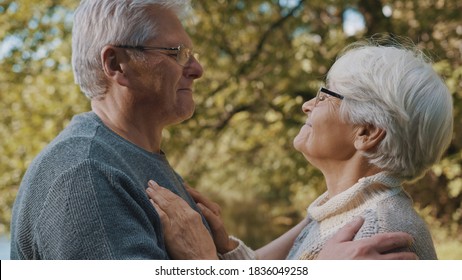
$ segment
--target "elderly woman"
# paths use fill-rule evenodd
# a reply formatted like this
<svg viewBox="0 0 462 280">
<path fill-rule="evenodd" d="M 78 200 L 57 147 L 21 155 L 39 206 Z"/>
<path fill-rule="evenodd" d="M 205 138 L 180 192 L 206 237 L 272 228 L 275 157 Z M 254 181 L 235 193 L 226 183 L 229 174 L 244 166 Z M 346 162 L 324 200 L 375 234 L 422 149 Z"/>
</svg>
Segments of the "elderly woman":
<svg viewBox="0 0 462 280">
<path fill-rule="evenodd" d="M 403 182 L 415 181 L 439 160 L 451 141 L 453 120 L 451 95 L 444 83 L 421 52 L 397 44 L 382 46 L 372 43 L 356 43 L 346 48 L 327 74 L 327 86 L 320 88 L 315 98 L 303 104 L 302 109 L 308 118 L 294 141 L 294 147 L 304 155 L 308 162 L 320 169 L 325 178 L 327 191 L 315 200 L 307 209 L 308 216 L 302 229 L 286 257 L 290 259 L 314 259 L 339 229 L 360 215 L 365 222 L 353 238 L 362 239 L 381 233 L 401 231 L 409 233 L 415 239 L 409 249 L 421 259 L 437 259 L 430 233 L 426 225 L 413 208 L 412 200 L 402 187 Z M 244 258 L 255 257 L 255 253 L 240 242 L 232 241 L 216 237 L 218 232 L 225 232 L 221 229 L 214 235 L 217 248 L 227 247 L 233 250 L 222 255 L 223 258 Z M 149 194 L 159 212 L 165 204 L 152 190 Z M 201 206 L 212 225 L 219 225 L 218 214 L 212 215 L 205 207 Z"/>
</svg>

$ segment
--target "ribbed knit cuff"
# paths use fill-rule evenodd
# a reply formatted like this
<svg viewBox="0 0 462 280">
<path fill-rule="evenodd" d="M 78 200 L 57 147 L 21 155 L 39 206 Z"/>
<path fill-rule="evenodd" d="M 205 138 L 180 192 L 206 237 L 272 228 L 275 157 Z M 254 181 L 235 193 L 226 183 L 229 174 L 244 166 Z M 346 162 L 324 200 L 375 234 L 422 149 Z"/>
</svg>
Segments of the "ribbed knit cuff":
<svg viewBox="0 0 462 280">
<path fill-rule="evenodd" d="M 224 260 L 256 260 L 256 255 L 255 251 L 254 251 L 247 246 L 242 241 L 237 238 L 233 236 L 228 237 L 233 240 L 238 242 L 238 246 L 233 250 L 225 254 L 218 254 L 219 259 Z"/>
</svg>

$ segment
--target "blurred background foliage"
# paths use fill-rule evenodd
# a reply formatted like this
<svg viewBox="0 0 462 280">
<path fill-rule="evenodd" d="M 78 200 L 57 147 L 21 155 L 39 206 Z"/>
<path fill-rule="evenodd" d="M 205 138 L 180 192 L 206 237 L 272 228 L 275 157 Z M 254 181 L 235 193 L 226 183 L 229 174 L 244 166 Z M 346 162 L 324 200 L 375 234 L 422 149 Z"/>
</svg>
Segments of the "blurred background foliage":
<svg viewBox="0 0 462 280">
<path fill-rule="evenodd" d="M 416 208 L 427 221 L 431 229 L 439 256 L 443 259 L 462 259 L 462 142 L 459 137 L 462 132 L 461 112 L 462 106 L 462 2 L 458 0 L 349 0 L 251 0 L 193 0 L 193 17 L 185 23 L 206 72 L 195 86 L 196 113 L 192 119 L 165 131 L 163 146 L 173 165 L 188 182 L 219 203 L 229 232 L 241 238 L 254 248 L 261 246 L 285 231 L 305 216 L 307 207 L 325 188 L 322 175 L 292 148 L 292 142 L 305 118 L 300 109 L 303 102 L 313 97 L 339 51 L 350 42 L 379 33 L 390 33 L 409 37 L 434 60 L 434 67 L 444 78 L 454 98 L 454 139 L 443 160 L 422 179 L 405 187 L 414 199 Z M 43 147 L 63 129 L 74 114 L 90 110 L 89 103 L 74 84 L 70 63 L 71 47 L 72 13 L 78 2 L 69 0 L 0 0 L 0 231 L 8 234 L 13 201 L 22 177 L 30 162 Z"/>
</svg>

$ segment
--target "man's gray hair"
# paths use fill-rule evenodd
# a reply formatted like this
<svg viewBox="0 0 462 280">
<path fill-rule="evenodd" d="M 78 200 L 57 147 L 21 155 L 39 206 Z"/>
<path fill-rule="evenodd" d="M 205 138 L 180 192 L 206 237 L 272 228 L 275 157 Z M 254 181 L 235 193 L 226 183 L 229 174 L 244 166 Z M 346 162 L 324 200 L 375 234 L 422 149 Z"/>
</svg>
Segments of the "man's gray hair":
<svg viewBox="0 0 462 280">
<path fill-rule="evenodd" d="M 180 19 L 190 11 L 190 0 L 82 0 L 74 15 L 74 22 L 72 34 L 72 63 L 75 81 L 88 98 L 92 98 L 99 97 L 105 94 L 107 89 L 107 81 L 105 78 L 100 59 L 100 53 L 104 46 L 109 44 L 140 45 L 155 37 L 157 33 L 155 22 L 148 14 L 147 7 L 157 5 L 161 8 L 172 9 Z"/>
<path fill-rule="evenodd" d="M 407 46 L 396 43 L 385 46 L 369 43 L 356 43 L 347 47 L 344 53 L 340 55 L 328 73 L 327 80 L 329 86 L 345 96 L 340 109 L 342 118 L 351 123 L 361 125 L 370 124 L 385 130 L 387 134 L 376 149 L 365 153 L 371 163 L 405 180 L 411 181 L 420 178 L 435 163 L 439 160 L 451 141 L 453 128 L 453 108 L 451 95 L 443 80 L 434 70 L 428 58 L 414 47 Z"/>
</svg>

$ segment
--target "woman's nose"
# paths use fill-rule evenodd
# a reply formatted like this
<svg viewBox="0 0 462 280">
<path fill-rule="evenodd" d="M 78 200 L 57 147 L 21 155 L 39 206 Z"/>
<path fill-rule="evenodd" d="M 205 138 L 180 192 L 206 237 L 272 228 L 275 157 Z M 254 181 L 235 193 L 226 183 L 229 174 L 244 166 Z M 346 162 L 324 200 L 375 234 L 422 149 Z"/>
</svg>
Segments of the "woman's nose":
<svg viewBox="0 0 462 280">
<path fill-rule="evenodd" d="M 311 112 L 314 106 L 315 102 L 315 98 L 311 99 L 305 102 L 302 106 L 302 111 L 305 113 Z"/>
</svg>

